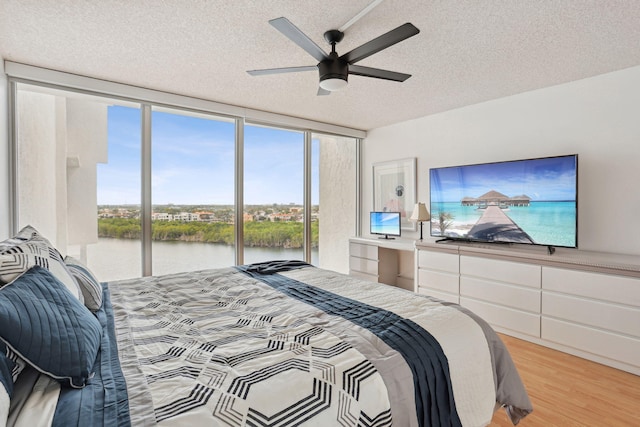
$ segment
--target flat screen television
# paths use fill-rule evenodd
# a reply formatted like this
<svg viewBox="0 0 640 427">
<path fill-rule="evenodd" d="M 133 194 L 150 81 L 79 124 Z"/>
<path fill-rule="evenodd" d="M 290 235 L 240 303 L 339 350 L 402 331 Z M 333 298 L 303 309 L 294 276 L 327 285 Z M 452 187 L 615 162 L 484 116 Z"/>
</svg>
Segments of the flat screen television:
<svg viewBox="0 0 640 427">
<path fill-rule="evenodd" d="M 400 212 L 370 212 L 370 233 L 374 235 L 382 235 L 378 238 L 387 239 L 393 239 L 394 237 L 389 236 L 401 237 L 401 219 Z"/>
<path fill-rule="evenodd" d="M 471 241 L 532 244 L 548 246 L 551 254 L 553 247 L 577 248 L 578 184 L 578 155 L 567 155 L 551 157 L 437 168 L 430 169 L 430 236 Z"/>
</svg>

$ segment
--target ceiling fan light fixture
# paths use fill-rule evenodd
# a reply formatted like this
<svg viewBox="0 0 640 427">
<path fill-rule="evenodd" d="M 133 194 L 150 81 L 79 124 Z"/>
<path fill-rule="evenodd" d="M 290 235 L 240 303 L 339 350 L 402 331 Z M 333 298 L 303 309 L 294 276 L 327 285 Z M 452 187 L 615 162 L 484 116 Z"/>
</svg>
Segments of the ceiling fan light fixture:
<svg viewBox="0 0 640 427">
<path fill-rule="evenodd" d="M 333 51 L 328 58 L 322 61 L 318 64 L 319 76 L 319 84 L 322 89 L 329 91 L 337 91 L 343 89 L 347 86 L 349 69 L 347 62 L 338 58 L 337 54 Z"/>
<path fill-rule="evenodd" d="M 337 77 L 333 76 L 320 81 L 319 85 L 323 89 L 329 91 L 337 91 L 345 88 L 349 82 L 341 76 Z"/>
</svg>

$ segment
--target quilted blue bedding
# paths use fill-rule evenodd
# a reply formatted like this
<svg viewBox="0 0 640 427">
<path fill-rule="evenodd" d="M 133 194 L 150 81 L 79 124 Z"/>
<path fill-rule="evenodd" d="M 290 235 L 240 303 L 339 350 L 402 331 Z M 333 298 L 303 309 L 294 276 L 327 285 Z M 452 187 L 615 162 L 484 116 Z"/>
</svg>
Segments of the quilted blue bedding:
<svg viewBox="0 0 640 427">
<path fill-rule="evenodd" d="M 504 406 L 515 423 L 532 411 L 531 403 L 505 347 L 488 324 L 461 307 L 385 285 L 373 283 L 301 263 L 275 262 L 103 283 L 103 305 L 94 313 L 102 329 L 100 347 L 88 386 L 78 389 L 56 384 L 52 415 L 38 422 L 48 426 L 198 426 L 289 426 L 304 425 L 327 426 L 426 426 L 430 425 L 477 426 L 489 424 L 496 406 Z M 33 419 L 28 403 L 22 406 L 23 413 L 11 414 L 8 420 Z"/>
<path fill-rule="evenodd" d="M 113 310 L 109 296 L 109 289 L 106 283 L 104 287 L 102 308 L 95 313 L 103 331 L 100 350 L 94 364 L 95 375 L 87 386 L 81 389 L 61 388 L 55 411 L 54 425 L 63 426 L 84 426 L 125 427 L 130 425 L 128 398 L 125 379 L 119 362 L 117 343 L 115 332 Z"/>
</svg>

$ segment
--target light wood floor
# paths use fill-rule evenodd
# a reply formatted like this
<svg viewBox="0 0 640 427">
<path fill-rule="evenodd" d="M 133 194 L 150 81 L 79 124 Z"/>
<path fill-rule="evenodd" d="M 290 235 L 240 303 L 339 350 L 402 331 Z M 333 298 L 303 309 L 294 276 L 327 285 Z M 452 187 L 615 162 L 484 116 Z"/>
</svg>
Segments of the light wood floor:
<svg viewBox="0 0 640 427">
<path fill-rule="evenodd" d="M 519 427 L 556 426 L 595 426 L 599 427 L 640 426 L 640 377 L 632 374 L 508 336 L 500 335 L 507 346 L 518 369 L 534 407 L 534 411 L 518 424 Z M 495 415 L 490 426 L 512 426 L 504 411 L 500 409 Z"/>
</svg>

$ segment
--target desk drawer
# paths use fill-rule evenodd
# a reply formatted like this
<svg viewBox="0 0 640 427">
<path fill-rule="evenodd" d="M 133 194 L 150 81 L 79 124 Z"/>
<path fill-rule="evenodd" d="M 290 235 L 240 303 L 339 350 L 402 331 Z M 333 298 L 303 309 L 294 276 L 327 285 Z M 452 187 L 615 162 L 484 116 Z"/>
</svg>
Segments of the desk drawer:
<svg viewBox="0 0 640 427">
<path fill-rule="evenodd" d="M 373 260 L 378 260 L 378 247 L 373 245 L 369 245 L 350 242 L 350 246 L 349 253 L 351 256 Z"/>
<path fill-rule="evenodd" d="M 378 277 L 378 261 L 376 260 L 367 259 L 354 256 L 350 256 L 349 261 L 349 266 L 350 270 L 368 274 Z"/>
</svg>

